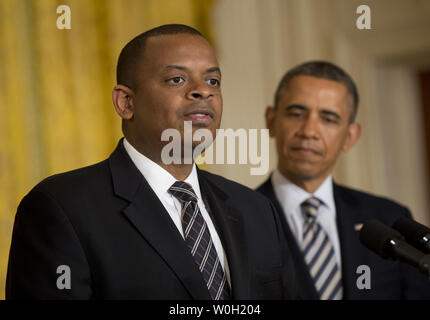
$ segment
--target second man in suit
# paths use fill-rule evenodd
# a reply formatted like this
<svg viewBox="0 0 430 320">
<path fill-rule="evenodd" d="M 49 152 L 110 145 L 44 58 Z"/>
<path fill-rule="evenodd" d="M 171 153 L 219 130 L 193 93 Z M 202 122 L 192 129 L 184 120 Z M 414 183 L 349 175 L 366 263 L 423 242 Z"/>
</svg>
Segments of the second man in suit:
<svg viewBox="0 0 430 320">
<path fill-rule="evenodd" d="M 430 287 L 429 280 L 407 265 L 384 260 L 364 247 L 359 241 L 359 230 L 363 222 L 370 219 L 377 219 L 390 226 L 399 216 L 411 217 L 408 209 L 392 201 L 338 185 L 333 181 L 332 174 L 336 161 L 341 153 L 349 151 L 360 137 L 360 125 L 355 122 L 358 106 L 358 94 L 356 86 L 350 76 L 338 66 L 322 61 L 314 61 L 297 66 L 286 73 L 278 86 L 275 96 L 274 106 L 266 109 L 266 123 L 272 137 L 276 137 L 276 144 L 278 155 L 278 166 L 270 177 L 258 190 L 270 198 L 275 205 L 283 223 L 284 233 L 291 246 L 294 255 L 304 299 L 321 299 L 325 300 L 338 299 L 430 299 Z M 370 289 L 357 286 L 358 266 L 368 266 L 370 271 Z"/>
</svg>

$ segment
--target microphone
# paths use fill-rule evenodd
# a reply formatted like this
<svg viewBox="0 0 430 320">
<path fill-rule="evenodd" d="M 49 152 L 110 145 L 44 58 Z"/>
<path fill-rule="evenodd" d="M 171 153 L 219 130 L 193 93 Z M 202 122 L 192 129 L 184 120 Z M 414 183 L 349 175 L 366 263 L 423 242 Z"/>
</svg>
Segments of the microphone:
<svg viewBox="0 0 430 320">
<path fill-rule="evenodd" d="M 404 217 L 399 217 L 394 223 L 392 227 L 399 232 L 405 237 L 406 241 L 415 247 L 426 253 L 430 253 L 430 229 L 423 225 L 415 221 L 415 220 Z"/>
<path fill-rule="evenodd" d="M 405 242 L 403 236 L 397 231 L 387 226 L 376 220 L 368 220 L 363 226 L 360 232 L 360 240 L 363 245 L 385 259 L 402 261 L 417 268 L 429 278 L 430 278 L 430 255 L 426 255 L 422 252 Z"/>
</svg>

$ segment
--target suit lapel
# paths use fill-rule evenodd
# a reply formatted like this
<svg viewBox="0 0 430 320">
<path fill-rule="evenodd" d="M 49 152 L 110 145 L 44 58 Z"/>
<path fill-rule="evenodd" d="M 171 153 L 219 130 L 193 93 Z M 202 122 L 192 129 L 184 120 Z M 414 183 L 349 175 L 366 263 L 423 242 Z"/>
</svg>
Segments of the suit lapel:
<svg viewBox="0 0 430 320">
<path fill-rule="evenodd" d="M 336 208 L 337 224 L 342 261 L 342 279 L 344 291 L 344 298 L 349 300 L 360 298 L 362 294 L 356 285 L 357 274 L 356 270 L 359 265 L 363 264 L 363 261 L 368 261 L 368 251 L 364 250 L 359 240 L 359 231 L 356 230 L 356 226 L 364 222 L 365 219 L 362 214 L 361 204 L 344 188 L 334 183 L 333 190 Z M 257 190 L 266 195 L 271 200 L 280 216 L 288 242 L 294 258 L 303 294 L 304 299 L 318 299 L 318 297 L 311 278 L 309 272 L 302 272 L 308 269 L 295 239 L 290 230 L 287 222 L 284 216 L 282 207 L 276 197 L 270 178 Z"/>
<path fill-rule="evenodd" d="M 342 274 L 344 293 L 344 298 L 349 300 L 359 298 L 360 293 L 356 285 L 356 280 L 358 276 L 356 272 L 357 267 L 366 261 L 367 250 L 364 250 L 359 240 L 359 231 L 355 229 L 357 225 L 364 222 L 361 212 L 360 203 L 355 200 L 345 189 L 335 184 L 334 185 L 333 189 L 336 208 L 337 224 L 342 260 Z"/>
<path fill-rule="evenodd" d="M 233 299 L 247 299 L 249 296 L 249 278 L 247 249 L 246 236 L 244 231 L 242 218 L 237 209 L 229 204 L 229 195 L 225 193 L 214 184 L 209 181 L 205 172 L 200 170 L 198 172 L 201 192 L 206 201 L 208 211 L 211 217 L 221 241 L 227 257 L 230 274 Z"/>
<path fill-rule="evenodd" d="M 270 177 L 264 184 L 259 187 L 257 191 L 259 191 L 271 200 L 279 216 L 287 243 L 292 255 L 296 269 L 296 273 L 299 279 L 297 281 L 300 285 L 301 297 L 306 300 L 319 300 L 319 297 L 315 288 L 313 280 L 311 277 L 301 251 L 293 234 L 291 231 L 285 216 L 284 211 L 276 196 Z"/>
<path fill-rule="evenodd" d="M 176 274 L 178 278 L 194 299 L 210 299 L 210 296 L 199 270 L 182 237 L 160 201 L 147 182 L 135 166 L 127 154 L 124 148 L 121 140 L 118 146 L 109 159 L 114 187 L 115 193 L 119 196 L 129 201 L 129 205 L 123 210 L 124 215 L 133 225 L 145 240 L 158 252 L 160 256 L 171 268 L 172 272 Z"/>
</svg>

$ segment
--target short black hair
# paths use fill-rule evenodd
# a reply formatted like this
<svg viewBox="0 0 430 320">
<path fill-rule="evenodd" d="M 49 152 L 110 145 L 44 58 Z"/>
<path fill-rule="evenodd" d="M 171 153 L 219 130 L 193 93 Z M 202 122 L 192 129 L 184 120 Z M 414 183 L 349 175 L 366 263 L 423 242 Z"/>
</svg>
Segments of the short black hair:
<svg viewBox="0 0 430 320">
<path fill-rule="evenodd" d="M 146 40 L 151 37 L 162 35 L 187 34 L 195 35 L 203 37 L 203 35 L 197 30 L 189 26 L 180 24 L 165 24 L 167 25 L 162 25 L 149 30 L 137 36 L 127 43 L 120 53 L 117 65 L 117 84 L 122 84 L 134 90 L 136 89 L 136 81 L 135 72 L 141 59 L 146 44 Z"/>
<path fill-rule="evenodd" d="M 357 114 L 359 101 L 359 96 L 357 88 L 351 77 L 341 68 L 329 62 L 323 61 L 310 61 L 296 66 L 288 71 L 283 77 L 280 82 L 275 93 L 274 104 L 275 108 L 276 108 L 281 97 L 282 92 L 288 85 L 295 76 L 303 75 L 332 80 L 340 83 L 344 85 L 352 99 L 352 111 L 350 117 L 350 123 L 354 123 Z"/>
</svg>

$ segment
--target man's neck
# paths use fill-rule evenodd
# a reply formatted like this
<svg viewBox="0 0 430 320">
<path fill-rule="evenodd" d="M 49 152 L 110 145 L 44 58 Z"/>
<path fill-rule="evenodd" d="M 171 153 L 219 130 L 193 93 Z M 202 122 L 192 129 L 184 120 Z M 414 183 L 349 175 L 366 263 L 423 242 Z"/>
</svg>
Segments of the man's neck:
<svg viewBox="0 0 430 320">
<path fill-rule="evenodd" d="M 161 149 L 154 148 L 154 146 L 143 146 L 135 142 L 132 137 L 126 137 L 127 141 L 140 153 L 164 169 L 168 172 L 177 180 L 183 181 L 189 176 L 193 169 L 194 161 L 190 164 L 185 162 L 182 157 L 181 162 L 180 164 L 171 163 L 173 164 L 165 164 L 162 160 L 161 153 Z"/>
<path fill-rule="evenodd" d="M 193 168 L 193 164 L 182 164 L 166 165 L 162 162 L 156 162 L 157 164 L 167 171 L 177 180 L 183 181 L 184 180 L 189 176 L 192 171 Z"/>
</svg>

